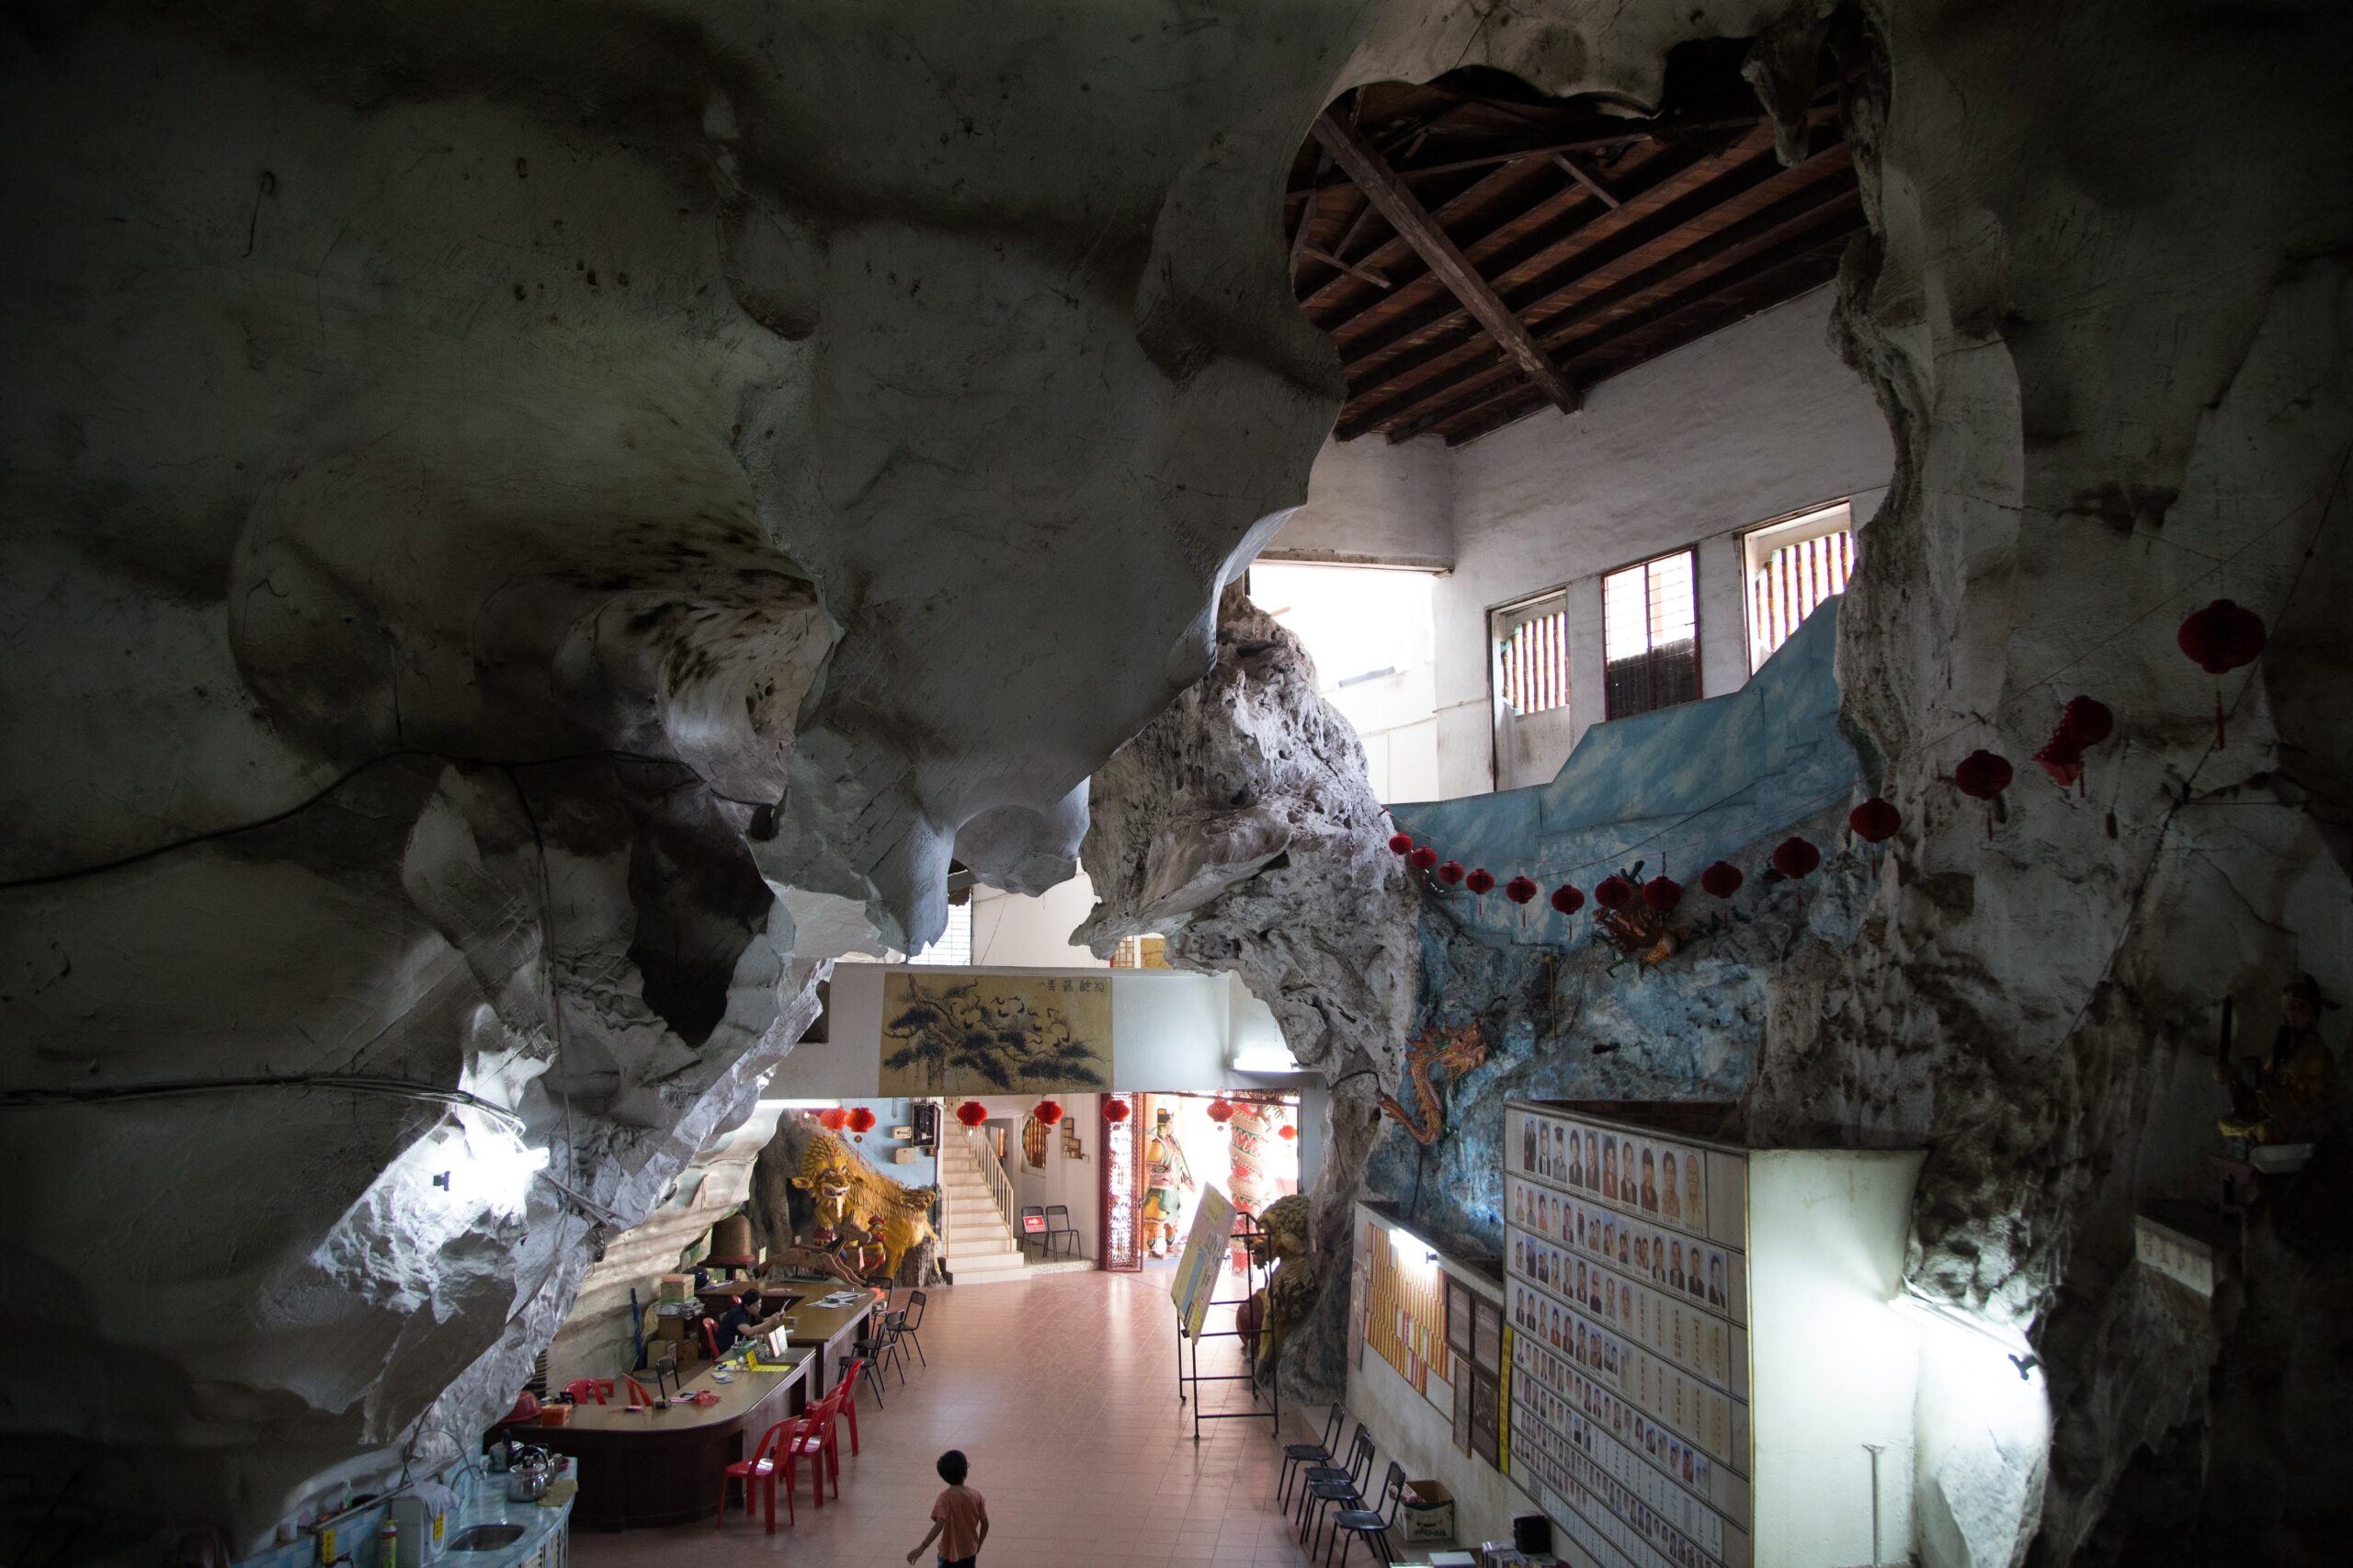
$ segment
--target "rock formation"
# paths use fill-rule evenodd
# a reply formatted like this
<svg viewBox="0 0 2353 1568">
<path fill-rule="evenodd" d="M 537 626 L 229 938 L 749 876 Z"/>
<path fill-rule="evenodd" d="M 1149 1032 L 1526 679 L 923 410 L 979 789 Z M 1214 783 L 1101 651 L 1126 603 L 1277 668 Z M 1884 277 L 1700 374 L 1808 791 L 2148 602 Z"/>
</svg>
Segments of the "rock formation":
<svg viewBox="0 0 2353 1568">
<path fill-rule="evenodd" d="M 1281 172 L 1318 108 L 1351 84 L 1486 63 L 1545 87 L 1654 102 L 1666 50 L 1695 36 L 1763 37 L 1755 74 L 1767 103 L 1795 103 L 1825 25 L 1862 75 L 1848 113 L 1872 229 L 1849 259 L 1839 331 L 1886 406 L 1902 460 L 1840 631 L 1846 722 L 1883 791 L 1912 807 L 1851 956 L 1774 981 L 1751 1112 L 1927 1138 L 1915 1283 L 2040 1336 L 2056 1437 L 1961 1436 L 1921 1455 L 1925 1555 L 1936 1564 L 2193 1549 L 2290 1562 L 2312 1550 L 2313 1489 L 2225 1486 L 2289 1443 L 2303 1473 L 2343 1471 L 2343 1424 L 2269 1420 L 2239 1391 L 2211 1395 L 2193 1335 L 2175 1366 L 2146 1367 L 2118 1297 L 2136 1194 L 2195 1182 L 2218 998 L 2254 1017 L 2290 966 L 2348 995 L 2344 471 L 2353 15 L 2325 4 L 2182 12 L 2117 0 L 2030 9 L 1939 0 L 1374 5 L 1319 0 L 1229 13 L 1046 0 L 1018 24 L 972 6 L 406 1 L 355 8 L 230 0 L 204 6 L 20 5 L 0 18 L 5 394 L 0 783 L 0 1317 L 23 1337 L 74 1302 L 81 1327 L 0 1400 L 6 1496 L 70 1561 L 153 1561 L 144 1542 L 186 1527 L 249 1545 L 312 1491 L 464 1438 L 506 1401 L 605 1236 L 646 1214 L 693 1153 L 745 1115 L 831 955 L 936 933 L 950 852 L 1001 886 L 1039 887 L 1067 870 L 1086 778 L 1208 666 L 1217 593 L 1290 503 L 1336 401 L 1331 353 L 1291 308 L 1275 215 Z M 1186 807 L 1183 855 L 1108 854 L 1102 936 L 1182 916 L 1200 961 L 1261 981 L 1303 1059 L 1378 1066 L 1412 1013 L 1410 903 L 1348 797 L 1255 704 L 1286 656 L 1254 639 L 1222 650 L 1219 681 L 1247 745 L 1196 737 L 1162 755 L 1217 759 L 1167 790 L 1132 779 L 1104 799 Z M 2078 689 L 2120 716 L 2083 795 L 2026 788 L 1995 842 L 1938 780 L 1975 744 L 2024 761 Z M 2181 614 L 2223 592 L 2267 616 L 2274 651 L 2253 673 L 2209 680 L 2170 647 Z M 2220 1349 L 2241 1392 L 2309 1341 L 2277 1290 L 2335 1277 L 2283 1265 L 2246 1283 L 2254 1335 Z M 2306 1256 L 2324 1222 L 2302 1209 L 2268 1220 L 2258 1261 Z M 1335 1174 L 1363 1155 L 1356 1078 L 1336 1110 Z M 2165 1489 L 2158 1548 L 2110 1503 Z M 1347 932 L 1336 959 L 1283 930 Z"/>
<path fill-rule="evenodd" d="M 1373 795 L 1357 734 L 1317 692 L 1313 666 L 1296 637 L 1232 586 L 1220 603 L 1215 668 L 1103 766 L 1093 779 L 1082 860 L 1099 902 L 1074 938 L 1108 957 L 1124 936 L 1160 933 L 1176 966 L 1233 972 L 1273 1011 L 1294 1057 L 1334 1085 L 1323 1169 L 1307 1176 L 1315 1278 L 1346 1280 L 1351 1202 L 1380 1124 L 1373 1096 L 1393 1079 L 1415 1005 L 1419 967 L 1415 900 L 1401 860 L 1387 849 L 1388 816 Z M 1323 1290 L 1314 1317 L 1287 1352 L 1288 1370 L 1309 1389 L 1331 1387 L 1346 1289 Z"/>
</svg>

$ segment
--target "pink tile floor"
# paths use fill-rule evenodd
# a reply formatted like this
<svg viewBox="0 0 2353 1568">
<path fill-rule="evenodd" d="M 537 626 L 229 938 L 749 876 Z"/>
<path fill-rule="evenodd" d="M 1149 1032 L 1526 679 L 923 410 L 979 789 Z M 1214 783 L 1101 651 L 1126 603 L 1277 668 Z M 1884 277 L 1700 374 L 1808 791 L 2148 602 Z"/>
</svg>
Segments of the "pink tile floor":
<svg viewBox="0 0 2353 1568">
<path fill-rule="evenodd" d="M 910 1358 L 905 1385 L 892 1379 L 881 1411 L 869 1392 L 858 1398 L 863 1453 L 852 1458 L 844 1428 L 840 1499 L 813 1509 L 802 1476 L 798 1523 L 765 1535 L 760 1520 L 732 1510 L 723 1526 L 574 1534 L 572 1561 L 579 1568 L 721 1568 L 733 1563 L 799 1563 L 837 1568 L 899 1568 L 927 1529 L 938 1453 L 962 1448 L 993 1519 L 983 1568 L 1095 1568 L 1098 1565 L 1302 1564 L 1310 1561 L 1273 1501 L 1280 1451 L 1265 1419 L 1205 1423 L 1197 1445 L 1188 1408 L 1176 1403 L 1175 1317 L 1165 1268 L 1139 1275 L 1074 1274 L 933 1292 L 922 1334 L 929 1369 Z M 1285 1408 L 1283 1441 L 1314 1440 L 1326 1411 Z M 1204 1340 L 1201 1371 L 1239 1369 L 1238 1341 Z M 1247 1405 L 1245 1384 L 1210 1384 L 1210 1410 Z M 1215 1311 L 1211 1326 L 1231 1321 L 1231 1312 Z"/>
</svg>

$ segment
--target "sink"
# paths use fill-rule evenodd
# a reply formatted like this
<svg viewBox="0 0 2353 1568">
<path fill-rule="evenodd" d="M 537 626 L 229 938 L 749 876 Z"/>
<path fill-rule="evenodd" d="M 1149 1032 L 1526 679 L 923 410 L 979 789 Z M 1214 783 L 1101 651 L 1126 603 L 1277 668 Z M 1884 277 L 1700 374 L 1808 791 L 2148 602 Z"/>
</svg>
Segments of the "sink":
<svg viewBox="0 0 2353 1568">
<path fill-rule="evenodd" d="M 451 1539 L 448 1550 L 453 1551 L 494 1551 L 512 1545 L 525 1533 L 523 1526 L 508 1523 L 492 1523 L 473 1526 L 460 1532 Z"/>
</svg>

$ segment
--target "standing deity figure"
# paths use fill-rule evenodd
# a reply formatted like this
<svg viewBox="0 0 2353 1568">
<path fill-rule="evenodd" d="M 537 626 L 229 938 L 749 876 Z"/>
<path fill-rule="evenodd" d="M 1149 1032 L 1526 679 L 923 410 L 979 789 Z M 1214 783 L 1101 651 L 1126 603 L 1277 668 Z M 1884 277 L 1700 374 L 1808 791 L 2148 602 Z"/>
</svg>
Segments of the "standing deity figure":
<svg viewBox="0 0 2353 1568">
<path fill-rule="evenodd" d="M 1197 1185 L 1174 1129 L 1172 1112 L 1164 1108 L 1156 1112 L 1154 1129 L 1148 1141 L 1145 1153 L 1147 1181 L 1141 1222 L 1143 1242 L 1151 1256 L 1163 1258 L 1176 1245 L 1176 1226 L 1184 1206 L 1180 1189 L 1191 1189 Z"/>
<path fill-rule="evenodd" d="M 2282 990 L 2281 1018 L 2268 1060 L 2244 1058 L 2230 1079 L 2234 1102 L 2232 1113 L 2218 1122 L 2223 1135 L 2266 1145 L 2309 1143 L 2315 1141 L 2333 1107 L 2336 1092 L 2336 1063 L 2317 1028 L 2323 999 L 2317 983 L 2310 974 L 2299 974 Z"/>
</svg>

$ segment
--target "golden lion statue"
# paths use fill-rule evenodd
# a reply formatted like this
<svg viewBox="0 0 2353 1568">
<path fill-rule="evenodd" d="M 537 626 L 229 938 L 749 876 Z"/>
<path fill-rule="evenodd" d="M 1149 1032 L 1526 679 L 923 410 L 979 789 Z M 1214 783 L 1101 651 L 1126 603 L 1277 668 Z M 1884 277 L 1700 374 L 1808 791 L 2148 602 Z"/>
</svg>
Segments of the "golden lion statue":
<svg viewBox="0 0 2353 1568">
<path fill-rule="evenodd" d="M 814 1228 L 801 1245 L 828 1250 L 846 1241 L 861 1256 L 858 1261 L 880 1265 L 858 1272 L 894 1280 L 904 1256 L 936 1234 L 927 1216 L 938 1188 L 911 1188 L 881 1174 L 835 1134 L 819 1131 L 809 1142 L 793 1186 L 811 1194 L 815 1206 Z"/>
<path fill-rule="evenodd" d="M 1256 1264 L 1272 1269 L 1268 1284 L 1251 1298 L 1257 1337 L 1257 1375 L 1272 1378 L 1284 1341 L 1306 1316 L 1314 1300 L 1316 1280 L 1311 1271 L 1310 1206 L 1306 1194 L 1290 1194 L 1275 1200 L 1257 1218 L 1262 1232 L 1246 1242 Z"/>
</svg>

